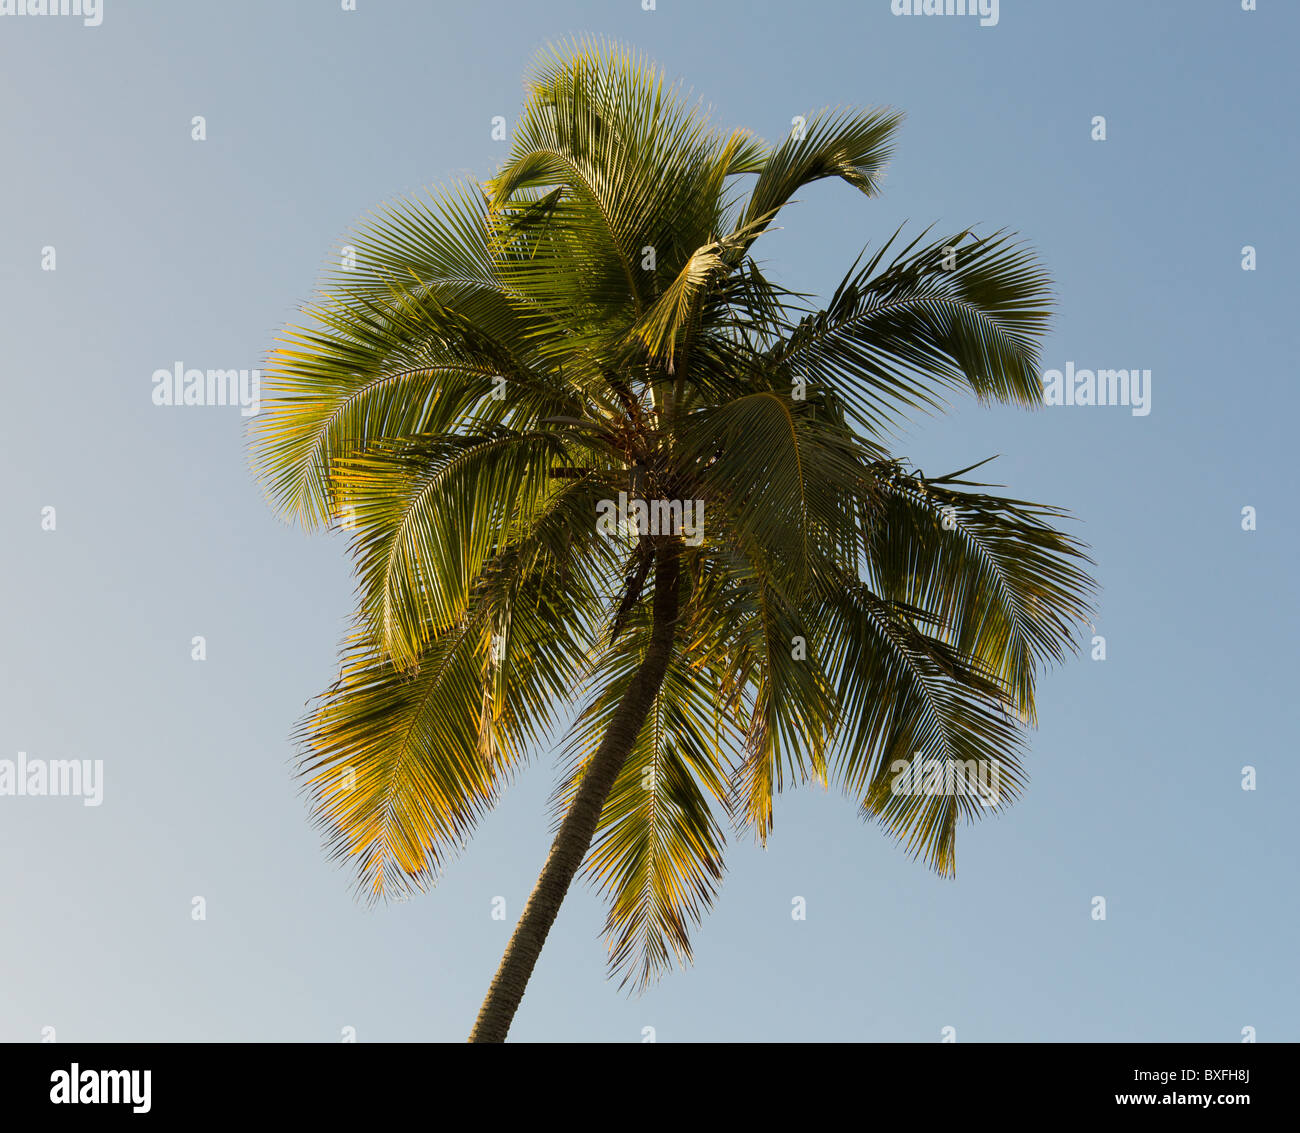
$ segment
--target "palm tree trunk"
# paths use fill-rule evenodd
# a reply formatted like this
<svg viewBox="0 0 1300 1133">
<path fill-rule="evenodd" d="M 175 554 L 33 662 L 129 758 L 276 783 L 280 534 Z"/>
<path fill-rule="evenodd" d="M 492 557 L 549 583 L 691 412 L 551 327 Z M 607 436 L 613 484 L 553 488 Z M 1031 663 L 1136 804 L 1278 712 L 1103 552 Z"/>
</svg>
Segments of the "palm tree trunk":
<svg viewBox="0 0 1300 1133">
<path fill-rule="evenodd" d="M 651 639 L 643 660 L 585 773 L 570 808 L 557 833 L 547 859 L 504 954 L 468 1041 L 503 1043 L 540 953 L 569 887 L 590 847 L 606 800 L 652 707 L 665 675 L 672 648 L 679 603 L 679 563 L 676 542 L 664 542 L 657 549 Z"/>
</svg>

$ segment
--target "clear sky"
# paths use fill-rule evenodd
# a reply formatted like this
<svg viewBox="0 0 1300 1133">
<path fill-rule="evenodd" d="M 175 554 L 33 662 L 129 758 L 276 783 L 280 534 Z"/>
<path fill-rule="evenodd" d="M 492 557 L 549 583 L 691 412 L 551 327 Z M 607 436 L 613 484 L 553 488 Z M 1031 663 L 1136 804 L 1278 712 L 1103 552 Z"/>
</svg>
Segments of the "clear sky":
<svg viewBox="0 0 1300 1133">
<path fill-rule="evenodd" d="M 102 805 L 71 798 L 0 797 L 0 1040 L 209 1040 L 403 1041 L 464 1039 L 547 848 L 554 754 L 542 751 L 435 889 L 406 903 L 365 910 L 323 851 L 292 776 L 291 728 L 336 672 L 336 647 L 352 605 L 343 539 L 305 535 L 274 518 L 249 472 L 239 409 L 153 405 L 155 369 L 257 367 L 351 224 L 375 204 L 457 176 L 489 177 L 506 155 L 490 119 L 518 112 L 524 67 L 544 43 L 587 31 L 639 46 L 705 98 L 719 122 L 778 139 L 794 117 L 828 104 L 891 104 L 907 112 L 883 197 L 871 202 L 840 183 L 812 187 L 755 250 L 788 286 L 829 294 L 860 249 L 907 224 L 1016 229 L 1055 275 L 1059 304 L 1043 367 L 1150 369 L 1152 410 L 1066 405 L 1028 412 L 955 403 L 949 416 L 918 421 L 896 448 L 932 474 L 1003 454 L 980 472 L 1018 497 L 1069 507 L 1096 558 L 1105 662 L 1083 655 L 1042 681 L 1027 793 L 1014 808 L 959 833 L 957 879 L 933 876 L 840 798 L 814 789 L 782 795 L 767 851 L 733 838 L 720 901 L 696 936 L 696 964 L 634 999 L 605 980 L 601 906 L 585 887 L 566 901 L 512 1030 L 513 1040 L 682 1041 L 939 1041 L 946 1026 L 962 1041 L 1220 1041 L 1300 1039 L 1297 977 L 1295 467 L 1297 3 L 1229 0 L 1002 0 L 997 18 L 894 16 L 889 0 L 794 4 L 744 0 L 433 4 L 376 0 L 195 3 L 103 0 L 103 20 L 0 15 L 0 373 L 0 594 L 0 760 L 103 760 Z M 191 660 L 193 636 L 206 637 L 207 660 Z"/>
</svg>

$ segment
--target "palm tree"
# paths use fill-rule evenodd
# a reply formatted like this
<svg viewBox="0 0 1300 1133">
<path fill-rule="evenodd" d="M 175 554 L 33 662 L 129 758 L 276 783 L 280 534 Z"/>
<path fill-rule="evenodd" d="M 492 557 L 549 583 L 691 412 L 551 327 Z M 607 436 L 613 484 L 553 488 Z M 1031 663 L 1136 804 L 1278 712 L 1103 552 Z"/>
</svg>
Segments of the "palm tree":
<svg viewBox="0 0 1300 1133">
<path fill-rule="evenodd" d="M 940 874 L 952 874 L 957 822 L 1006 805 L 1021 790 L 1024 725 L 1034 723 L 1035 670 L 1072 652 L 1092 591 L 1083 547 L 1051 526 L 1063 511 L 988 494 L 960 473 L 928 478 L 883 447 L 909 410 L 943 407 L 944 395 L 967 389 L 983 402 L 1038 404 L 1037 342 L 1049 313 L 1048 279 L 1026 250 L 1003 233 L 890 240 L 857 260 L 822 310 L 766 278 L 751 252 L 782 207 L 810 183 L 836 177 L 875 197 L 900 115 L 888 110 L 821 111 L 777 146 L 714 128 L 698 105 L 633 52 L 583 41 L 544 53 L 534 66 L 509 158 L 494 180 L 388 206 L 359 229 L 354 254 L 274 352 L 267 409 L 255 421 L 254 461 L 275 507 L 306 526 L 349 529 L 360 605 L 336 681 L 300 726 L 303 780 L 333 853 L 352 861 L 369 900 L 429 885 L 524 761 L 561 728 L 567 735 L 554 842 L 482 1007 L 470 1041 L 503 1041 L 565 893 L 582 865 L 606 896 L 610 970 L 637 989 L 691 955 L 690 937 L 723 877 L 724 823 L 767 839 L 777 791 L 807 781 L 834 786 Z M 997 793 L 898 791 L 899 773 L 920 761 L 975 767 L 998 785 Z M 616 500 L 632 518 L 605 523 Z"/>
</svg>

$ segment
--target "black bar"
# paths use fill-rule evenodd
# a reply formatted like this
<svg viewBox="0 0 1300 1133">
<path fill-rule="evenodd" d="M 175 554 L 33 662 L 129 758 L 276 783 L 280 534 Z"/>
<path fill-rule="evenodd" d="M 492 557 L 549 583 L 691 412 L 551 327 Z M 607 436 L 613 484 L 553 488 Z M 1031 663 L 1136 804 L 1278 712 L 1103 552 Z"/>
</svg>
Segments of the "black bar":
<svg viewBox="0 0 1300 1133">
<path fill-rule="evenodd" d="M 467 1106 L 508 1104 L 532 1078 L 555 1084 L 554 1055 L 459 1060 L 411 1044 L 10 1044 L 0 1056 L 0 1125 L 17 1131 L 23 1119 L 161 1123 L 291 1113 L 295 1128 L 314 1118 L 372 1120 L 408 1110 L 433 1122 Z M 1222 1124 L 1225 1109 L 1277 1112 L 1295 1104 L 1283 1094 L 1294 1060 L 1293 1046 L 1276 1044 L 938 1044 L 904 1045 L 862 1044 L 833 1053 L 819 1047 L 804 1065 L 797 1046 L 788 1046 L 760 1084 L 774 1116 L 789 1105 L 808 1107 L 806 1113 L 847 1111 L 867 1117 L 879 1102 L 894 1098 L 904 1111 L 927 1116 L 992 1112 L 1002 1115 L 1110 1115 L 1122 1109 L 1211 1114 Z M 725 1054 L 719 1066 L 732 1072 L 714 1075 L 692 1058 L 679 1084 L 663 1076 L 670 1068 L 643 1047 L 631 1062 L 623 1055 L 611 1074 L 596 1057 L 585 1071 L 599 1092 L 640 1094 L 636 1109 L 649 1115 L 656 1110 L 646 1091 L 651 1080 L 665 1107 L 657 1112 L 665 1120 L 675 1119 L 671 1098 L 712 1094 L 735 1115 L 735 1087 L 714 1092 L 707 1081 L 732 1081 L 736 1067 Z M 68 1101 L 75 1066 L 79 1100 Z M 572 1082 L 577 1065 L 570 1063 L 563 1080 Z M 639 1070 L 656 1076 L 638 1084 Z M 568 1120 L 553 1110 L 546 1121 Z"/>
</svg>

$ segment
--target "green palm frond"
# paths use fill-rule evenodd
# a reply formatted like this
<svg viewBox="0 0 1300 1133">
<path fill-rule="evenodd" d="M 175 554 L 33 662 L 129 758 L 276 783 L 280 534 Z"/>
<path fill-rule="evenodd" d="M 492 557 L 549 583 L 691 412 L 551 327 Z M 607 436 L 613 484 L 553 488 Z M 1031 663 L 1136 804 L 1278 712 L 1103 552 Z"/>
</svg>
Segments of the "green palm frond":
<svg viewBox="0 0 1300 1133">
<path fill-rule="evenodd" d="M 1031 406 L 1041 403 L 1037 341 L 1047 324 L 1051 305 L 1049 280 L 1028 251 L 1000 233 L 981 239 L 964 232 L 919 247 L 920 236 L 885 263 L 893 239 L 843 279 L 827 307 L 804 318 L 796 330 L 770 350 L 769 362 L 792 381 L 830 383 L 861 426 L 876 433 L 896 421 L 900 410 L 941 407 L 943 390 L 965 389 L 982 399 Z"/>
<path fill-rule="evenodd" d="M 305 749 L 302 774 L 334 855 L 354 860 L 359 886 L 371 899 L 429 883 L 449 853 L 461 848 L 475 822 L 497 797 L 501 771 L 488 754 L 481 709 L 485 690 L 481 652 L 485 622 L 472 618 L 440 636 L 426 652 L 422 666 L 412 675 L 395 668 L 360 633 L 347 644 L 340 678 L 298 732 Z"/>
<path fill-rule="evenodd" d="M 978 486 L 948 477 L 930 480 L 904 473 L 895 463 L 876 467 L 883 501 L 868 540 L 869 572 L 882 596 L 927 610 L 935 617 L 945 641 L 979 661 L 1007 690 L 1013 710 L 1035 724 L 1034 683 L 1037 668 L 1063 660 L 1071 649 L 1074 628 L 1095 616 L 1089 600 L 1095 587 L 1082 565 L 1091 562 L 1079 543 L 1048 524 L 1068 517 L 1062 510 L 960 489 Z"/>
<path fill-rule="evenodd" d="M 355 531 L 352 548 L 357 564 L 362 615 L 367 618 L 380 645 L 398 664 L 412 664 L 431 637 L 459 621 L 464 616 L 473 588 L 488 560 L 509 548 L 514 524 L 545 507 L 550 496 L 566 488 L 550 475 L 553 468 L 568 463 L 568 450 L 554 432 L 523 432 L 497 427 L 459 434 L 439 434 L 427 439 L 399 440 L 377 444 L 335 462 L 336 498 L 350 513 Z"/>
<path fill-rule="evenodd" d="M 650 713 L 611 791 L 585 868 L 588 875 L 610 903 L 605 927 L 611 972 L 621 975 L 622 983 L 641 991 L 676 962 L 685 965 L 691 958 L 690 932 L 711 906 L 723 874 L 724 837 L 713 808 L 727 806 L 727 777 L 743 739 L 698 679 L 690 652 L 682 649 L 671 664 Z M 622 648 L 609 654 L 591 681 L 597 691 L 571 729 L 566 770 L 552 801 L 557 816 L 566 813 L 592 753 L 623 697 L 645 650 L 644 625 L 640 634 L 626 639 Z"/>
<path fill-rule="evenodd" d="M 861 803 L 864 814 L 880 819 L 889 830 L 940 873 L 952 874 L 957 817 L 977 818 L 981 804 L 974 794 L 897 793 L 892 788 L 899 764 L 970 764 L 976 780 L 996 783 L 999 806 L 1017 795 L 1024 779 L 1019 759 L 1023 741 L 1019 719 L 1008 710 L 1003 691 L 994 674 L 922 627 L 926 612 L 883 601 L 863 585 L 844 582 L 829 589 L 825 600 L 826 662 L 846 714 L 831 765 L 831 778 Z"/>
<path fill-rule="evenodd" d="M 767 154 L 743 215 L 742 225 L 765 224 L 806 185 L 828 178 L 841 178 L 868 196 L 876 196 L 892 150 L 892 139 L 904 116 L 895 110 L 877 108 L 864 110 L 822 110 L 791 131 L 784 141 Z"/>
</svg>

